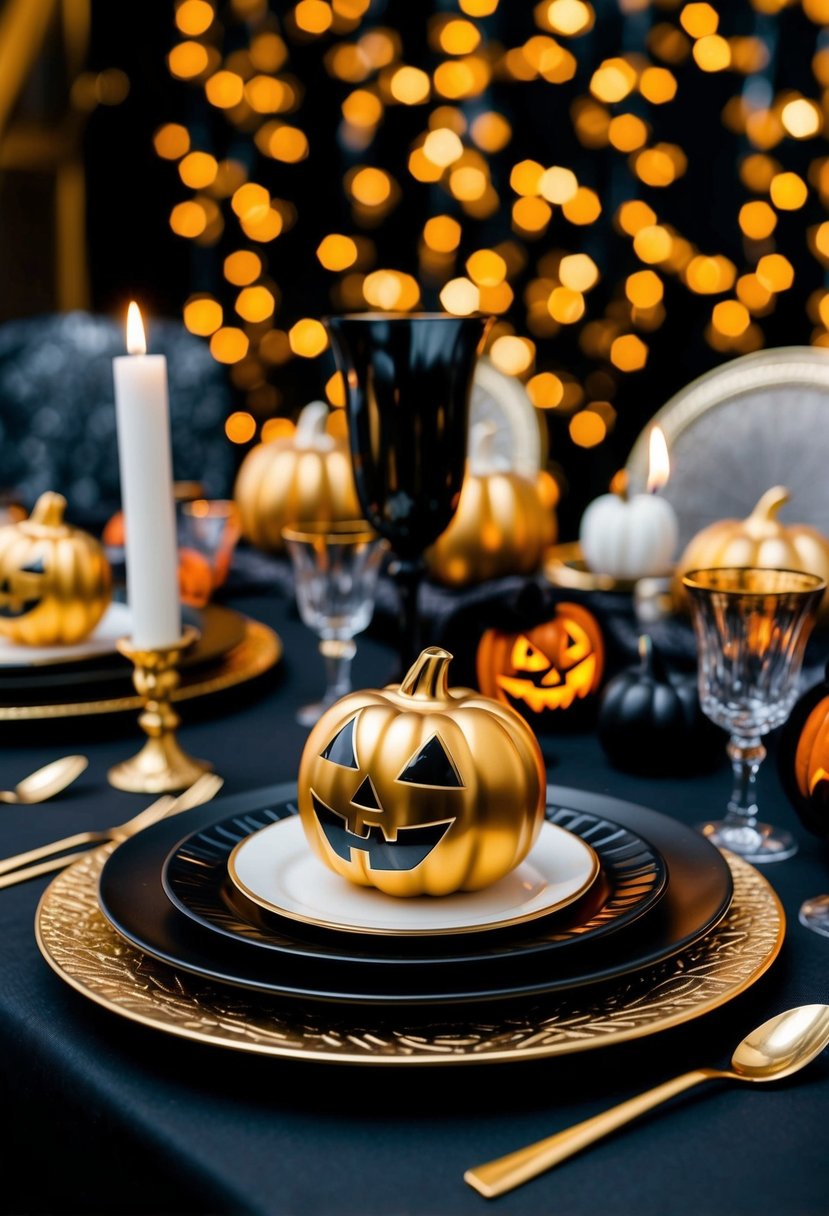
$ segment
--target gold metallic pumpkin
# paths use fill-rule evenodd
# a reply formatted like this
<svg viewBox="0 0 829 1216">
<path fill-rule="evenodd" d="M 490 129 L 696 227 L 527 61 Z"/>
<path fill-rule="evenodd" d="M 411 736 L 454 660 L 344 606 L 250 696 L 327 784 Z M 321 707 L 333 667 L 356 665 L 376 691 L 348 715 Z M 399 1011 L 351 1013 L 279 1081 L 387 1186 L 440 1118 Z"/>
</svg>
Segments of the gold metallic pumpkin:
<svg viewBox="0 0 829 1216">
<path fill-rule="evenodd" d="M 537 569 L 544 552 L 556 539 L 556 522 L 552 508 L 544 499 L 542 481 L 532 481 L 515 471 L 501 466 L 492 449 L 495 428 L 483 422 L 473 428 L 469 466 L 463 484 L 456 514 L 449 526 L 426 554 L 430 571 L 439 581 L 452 586 L 464 586 L 507 575 L 530 573 Z"/>
<path fill-rule="evenodd" d="M 63 522 L 66 500 L 59 494 L 48 492 L 39 498 L 29 519 L 0 528 L 0 634 L 16 643 L 37 646 L 77 643 L 90 634 L 102 617 L 111 600 L 111 569 L 100 544 L 92 536 Z"/>
<path fill-rule="evenodd" d="M 685 599 L 680 578 L 690 570 L 711 568 L 748 566 L 789 569 L 815 574 L 829 581 L 829 541 L 819 530 L 804 524 L 785 525 L 776 518 L 777 511 L 791 498 L 786 487 L 776 486 L 766 491 L 748 517 L 743 520 L 725 519 L 702 529 L 689 543 L 677 564 L 674 591 L 677 599 Z M 825 594 L 821 610 L 825 613 L 829 602 Z"/>
<path fill-rule="evenodd" d="M 308 736 L 299 770 L 299 809 L 308 842 L 322 861 L 342 877 L 396 896 L 442 895 L 487 887 L 518 865 L 535 842 L 544 816 L 545 769 L 539 746 L 529 726 L 512 710 L 470 689 L 448 688 L 447 669 L 452 655 L 434 646 L 423 651 L 399 687 L 351 693 L 327 710 Z"/>
<path fill-rule="evenodd" d="M 289 439 L 281 439 L 258 445 L 249 452 L 242 463 L 235 486 L 235 499 L 240 511 L 242 533 L 253 545 L 274 552 L 283 550 L 282 527 L 303 522 L 336 522 L 361 518 L 362 511 L 358 500 L 346 440 L 329 435 L 324 427 L 330 410 L 324 402 L 311 402 L 301 413 L 295 434 Z"/>
</svg>

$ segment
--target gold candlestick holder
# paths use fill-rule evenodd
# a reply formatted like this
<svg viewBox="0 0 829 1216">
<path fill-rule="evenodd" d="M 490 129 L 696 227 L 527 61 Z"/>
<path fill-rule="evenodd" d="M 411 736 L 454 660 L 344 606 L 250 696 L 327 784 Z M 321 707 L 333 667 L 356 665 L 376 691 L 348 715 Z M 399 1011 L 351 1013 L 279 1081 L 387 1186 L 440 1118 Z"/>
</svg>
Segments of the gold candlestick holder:
<svg viewBox="0 0 829 1216">
<path fill-rule="evenodd" d="M 214 767 L 210 763 L 190 757 L 180 747 L 174 734 L 181 720 L 170 702 L 180 680 L 177 664 L 181 653 L 196 642 L 199 635 L 197 630 L 187 626 L 181 639 L 171 646 L 148 649 L 135 649 L 129 639 L 120 639 L 117 649 L 134 664 L 133 683 L 144 704 L 138 722 L 149 738 L 137 755 L 112 767 L 107 774 L 110 784 L 119 790 L 152 794 L 172 792 L 187 788 L 200 776 Z"/>
</svg>

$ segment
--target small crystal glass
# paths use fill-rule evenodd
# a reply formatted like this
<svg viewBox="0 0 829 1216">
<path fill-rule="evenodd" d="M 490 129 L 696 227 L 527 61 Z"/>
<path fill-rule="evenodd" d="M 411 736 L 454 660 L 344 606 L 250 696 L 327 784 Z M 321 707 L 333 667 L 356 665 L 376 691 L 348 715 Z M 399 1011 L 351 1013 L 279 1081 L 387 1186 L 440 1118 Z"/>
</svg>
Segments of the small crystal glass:
<svg viewBox="0 0 829 1216">
<path fill-rule="evenodd" d="M 296 597 L 301 618 L 319 637 L 319 649 L 325 661 L 327 686 L 321 700 L 298 710 L 297 721 L 306 726 L 313 725 L 330 705 L 351 690 L 350 668 L 356 649 L 354 637 L 367 628 L 373 613 L 378 574 L 386 545 L 364 520 L 333 523 L 302 523 L 283 529 L 282 533 L 293 565 Z"/>
<path fill-rule="evenodd" d="M 195 607 L 203 607 L 209 600 L 211 594 L 227 580 L 233 554 L 241 533 L 239 510 L 233 500 L 197 498 L 181 502 L 178 507 L 178 537 L 181 567 L 180 578 L 183 601 Z M 205 578 L 201 577 L 196 565 L 204 566 Z"/>
<path fill-rule="evenodd" d="M 787 720 L 795 701 L 805 648 L 826 583 L 820 577 L 795 571 L 746 567 L 690 571 L 682 580 L 690 600 L 698 647 L 700 704 L 706 715 L 730 734 L 727 750 L 734 772 L 733 792 L 724 819 L 697 825 L 714 844 L 729 849 L 755 864 L 783 860 L 798 851 L 793 835 L 758 821 L 755 778 L 766 751 L 761 738 Z"/>
</svg>

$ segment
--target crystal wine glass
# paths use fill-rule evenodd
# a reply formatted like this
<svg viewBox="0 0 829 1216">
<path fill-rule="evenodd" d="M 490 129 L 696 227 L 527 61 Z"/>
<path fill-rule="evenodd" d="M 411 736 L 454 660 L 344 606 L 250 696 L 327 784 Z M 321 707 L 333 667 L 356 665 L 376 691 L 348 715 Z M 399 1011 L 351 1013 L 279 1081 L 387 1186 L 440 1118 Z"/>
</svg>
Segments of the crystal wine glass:
<svg viewBox="0 0 829 1216">
<path fill-rule="evenodd" d="M 826 583 L 815 575 L 786 570 L 745 567 L 690 571 L 682 580 L 690 600 L 698 648 L 700 702 L 708 718 L 731 734 L 727 749 L 734 773 L 734 786 L 724 819 L 698 825 L 715 845 L 732 850 L 754 864 L 790 858 L 798 849 L 791 834 L 758 821 L 755 786 L 758 769 L 767 752 L 761 738 L 786 720 L 794 704 L 805 648 Z"/>
<path fill-rule="evenodd" d="M 297 604 L 303 622 L 318 634 L 320 651 L 325 661 L 327 686 L 321 700 L 300 709 L 296 716 L 301 725 L 312 726 L 327 708 L 351 689 L 350 668 L 356 649 L 353 638 L 368 626 L 373 613 L 377 579 L 385 545 L 364 520 L 333 523 L 304 523 L 284 528 L 282 532 L 294 569 Z"/>
<path fill-rule="evenodd" d="M 401 597 L 400 661 L 404 673 L 419 652 L 417 609 L 417 596 L 424 569 L 423 553 L 449 525 L 456 509 L 465 470 L 469 406 L 475 363 L 492 318 L 480 316 L 457 317 L 446 314 L 367 313 L 326 318 L 336 360 L 346 382 L 350 448 L 358 497 L 369 524 L 390 543 L 395 559 L 390 568 Z"/>
</svg>

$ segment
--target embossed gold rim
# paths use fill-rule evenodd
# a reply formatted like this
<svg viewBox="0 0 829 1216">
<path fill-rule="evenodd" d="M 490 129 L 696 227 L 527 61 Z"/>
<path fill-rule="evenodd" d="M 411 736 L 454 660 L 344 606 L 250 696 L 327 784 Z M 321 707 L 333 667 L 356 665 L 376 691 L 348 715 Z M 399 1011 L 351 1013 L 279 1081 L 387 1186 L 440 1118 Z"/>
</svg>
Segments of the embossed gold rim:
<svg viewBox="0 0 829 1216">
<path fill-rule="evenodd" d="M 104 919 L 97 906 L 97 879 L 113 844 L 85 856 L 54 880 L 42 897 L 35 918 L 36 940 L 45 960 L 65 982 L 92 1001 L 132 1021 L 185 1039 L 255 1054 L 331 1063 L 412 1066 L 510 1062 L 576 1053 L 636 1039 L 689 1022 L 730 1002 L 757 982 L 777 958 L 785 936 L 785 913 L 773 889 L 758 871 L 734 855 L 726 855 L 734 881 L 734 898 L 726 918 L 701 942 L 656 967 L 625 978 L 596 996 L 591 989 L 577 989 L 528 1008 L 487 1006 L 486 1021 L 477 1026 L 468 1014 L 439 1008 L 432 1013 L 437 1025 L 424 1024 L 423 1017 L 406 1024 L 398 1013 L 384 1018 L 367 1009 L 357 1025 L 352 1008 L 283 1006 L 237 989 L 207 984 L 181 974 L 126 945 Z"/>
<path fill-rule="evenodd" d="M 545 578 L 554 586 L 562 589 L 571 590 L 610 592 L 629 595 L 633 593 L 637 580 L 618 579 L 610 575 L 595 573 L 587 568 L 579 541 L 561 543 L 548 549 L 545 555 L 542 568 Z M 671 577 L 672 571 L 664 571 L 664 578 Z"/>
<path fill-rule="evenodd" d="M 173 702 L 189 700 L 224 691 L 262 675 L 278 663 L 283 653 L 282 641 L 275 631 L 258 621 L 247 620 L 244 639 L 207 672 L 187 674 L 186 668 L 180 685 L 173 695 Z M 0 722 L 27 721 L 68 718 L 139 711 L 143 705 L 138 695 L 126 695 L 121 697 L 46 705 L 20 706 L 0 706 Z"/>
</svg>

